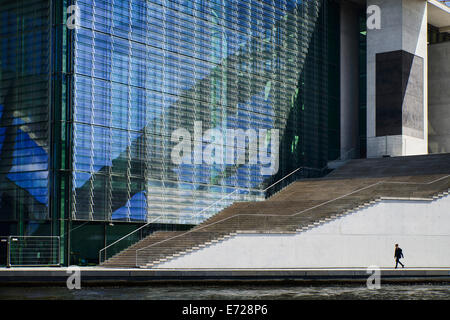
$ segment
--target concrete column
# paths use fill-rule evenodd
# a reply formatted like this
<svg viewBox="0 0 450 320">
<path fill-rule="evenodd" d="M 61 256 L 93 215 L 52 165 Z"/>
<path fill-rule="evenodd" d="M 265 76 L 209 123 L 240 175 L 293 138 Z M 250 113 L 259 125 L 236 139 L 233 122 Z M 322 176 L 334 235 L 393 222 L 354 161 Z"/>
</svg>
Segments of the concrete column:
<svg viewBox="0 0 450 320">
<path fill-rule="evenodd" d="M 428 53 L 429 57 L 429 85 L 429 107 L 429 153 L 450 153 L 450 41 L 438 44 L 430 45 Z"/>
<path fill-rule="evenodd" d="M 381 10 L 381 30 L 368 30 L 367 35 L 367 148 L 368 157 L 380 157 L 384 155 L 396 156 L 420 154 L 426 154 L 428 141 L 427 84 L 427 2 L 423 0 L 368 0 L 367 5 L 378 5 Z"/>
<path fill-rule="evenodd" d="M 359 102 L 359 66 L 358 62 L 359 58 L 359 10 L 362 9 L 352 2 L 341 2 L 340 9 L 340 106 L 341 110 L 340 115 L 340 133 L 341 149 L 340 153 L 342 159 L 347 158 L 359 153 Z"/>
</svg>

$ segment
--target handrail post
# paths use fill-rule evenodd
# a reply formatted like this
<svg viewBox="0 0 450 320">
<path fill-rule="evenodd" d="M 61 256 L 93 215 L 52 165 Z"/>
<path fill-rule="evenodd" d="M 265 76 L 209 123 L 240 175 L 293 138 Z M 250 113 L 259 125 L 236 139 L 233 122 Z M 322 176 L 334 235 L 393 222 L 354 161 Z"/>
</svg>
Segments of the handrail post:
<svg viewBox="0 0 450 320">
<path fill-rule="evenodd" d="M 59 258 L 61 258 L 60 254 L 61 250 L 61 240 L 59 236 L 57 237 L 58 241 L 58 245 L 57 250 L 58 251 L 57 258 L 58 259 L 57 262 L 58 266 L 62 265 L 61 264 L 61 259 Z"/>
</svg>

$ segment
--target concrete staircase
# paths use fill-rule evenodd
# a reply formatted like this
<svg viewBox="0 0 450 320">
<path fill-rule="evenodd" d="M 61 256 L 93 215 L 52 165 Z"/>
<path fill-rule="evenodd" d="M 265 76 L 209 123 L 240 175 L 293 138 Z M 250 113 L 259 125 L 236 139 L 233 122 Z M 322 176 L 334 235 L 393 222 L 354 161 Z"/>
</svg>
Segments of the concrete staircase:
<svg viewBox="0 0 450 320">
<path fill-rule="evenodd" d="M 160 241 L 166 240 L 178 235 L 185 233 L 185 231 L 157 231 L 148 236 L 134 244 L 107 260 L 102 265 L 108 266 L 121 267 L 127 268 L 136 266 L 136 250 L 149 246 Z"/>
<path fill-rule="evenodd" d="M 106 267 L 153 267 L 172 258 L 198 250 L 213 243 L 225 240 L 239 233 L 293 233 L 302 232 L 318 226 L 375 203 L 383 198 L 423 198 L 432 199 L 448 194 L 450 186 L 450 154 L 375 159 L 353 160 L 323 178 L 302 180 L 293 183 L 267 200 L 260 202 L 239 202 L 234 204 L 187 232 L 156 232 L 101 264 Z"/>
</svg>

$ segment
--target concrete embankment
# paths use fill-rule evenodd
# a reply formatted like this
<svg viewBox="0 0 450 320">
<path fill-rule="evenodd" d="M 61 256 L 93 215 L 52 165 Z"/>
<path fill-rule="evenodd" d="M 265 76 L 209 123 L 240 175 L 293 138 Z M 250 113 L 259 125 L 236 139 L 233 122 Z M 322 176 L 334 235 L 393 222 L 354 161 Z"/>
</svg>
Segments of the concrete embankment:
<svg viewBox="0 0 450 320">
<path fill-rule="evenodd" d="M 169 283 L 177 283 L 181 284 L 194 283 L 198 284 L 205 283 L 226 283 L 235 282 L 260 283 L 272 283 L 287 282 L 311 284 L 332 283 L 358 283 L 365 284 L 372 273 L 365 268 L 343 269 L 175 269 L 160 269 L 156 270 L 144 269 L 119 269 L 96 267 L 80 267 L 80 273 L 81 285 L 101 286 L 106 285 L 145 285 Z M 66 267 L 60 268 L 0 268 L 0 286 L 17 285 L 65 286 L 68 278 L 74 272 L 68 272 Z M 436 282 L 450 282 L 450 268 L 434 269 L 380 269 L 380 283 L 413 283 Z"/>
</svg>

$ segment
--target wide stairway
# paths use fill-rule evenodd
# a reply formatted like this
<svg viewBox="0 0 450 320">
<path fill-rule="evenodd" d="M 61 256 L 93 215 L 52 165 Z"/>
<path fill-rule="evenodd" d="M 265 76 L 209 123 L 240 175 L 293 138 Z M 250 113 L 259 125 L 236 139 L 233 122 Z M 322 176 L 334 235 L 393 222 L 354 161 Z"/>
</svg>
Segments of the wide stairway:
<svg viewBox="0 0 450 320">
<path fill-rule="evenodd" d="M 448 192 L 450 185 L 450 154 L 371 159 L 351 160 L 325 177 L 317 179 L 307 179 L 294 182 L 265 201 L 255 202 L 237 202 L 190 230 L 179 232 L 156 232 L 107 260 L 101 265 L 107 267 L 143 267 L 150 268 L 160 263 L 201 248 L 209 244 L 223 240 L 239 232 L 264 233 L 291 233 L 300 232 L 337 218 L 352 210 L 372 204 L 382 198 L 399 198 L 403 199 L 436 197 Z"/>
</svg>

